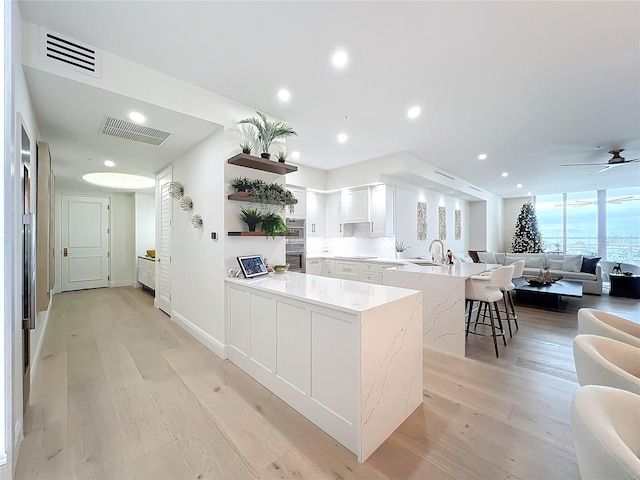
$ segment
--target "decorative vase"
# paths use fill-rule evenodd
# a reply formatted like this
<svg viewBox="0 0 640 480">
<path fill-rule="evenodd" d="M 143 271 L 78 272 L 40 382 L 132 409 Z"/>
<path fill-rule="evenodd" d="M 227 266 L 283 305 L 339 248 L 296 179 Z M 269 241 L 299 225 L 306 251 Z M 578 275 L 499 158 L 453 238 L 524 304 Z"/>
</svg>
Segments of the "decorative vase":
<svg viewBox="0 0 640 480">
<path fill-rule="evenodd" d="M 261 157 L 265 159 L 269 159 L 268 160 L 271 158 L 271 154 L 266 152 L 262 152 L 264 153 L 261 153 Z"/>
<path fill-rule="evenodd" d="M 242 152 L 244 154 L 249 154 L 249 155 L 251 154 L 251 150 L 249 149 L 243 149 Z"/>
<path fill-rule="evenodd" d="M 396 259 L 399 260 L 403 258 L 403 252 L 397 251 L 396 252 Z"/>
<path fill-rule="evenodd" d="M 256 231 L 257 223 L 253 223 L 251 224 L 247 224 L 250 232 L 254 232 Z"/>
<path fill-rule="evenodd" d="M 285 160 L 283 159 L 278 159 L 278 162 L 281 163 L 285 163 Z"/>
</svg>

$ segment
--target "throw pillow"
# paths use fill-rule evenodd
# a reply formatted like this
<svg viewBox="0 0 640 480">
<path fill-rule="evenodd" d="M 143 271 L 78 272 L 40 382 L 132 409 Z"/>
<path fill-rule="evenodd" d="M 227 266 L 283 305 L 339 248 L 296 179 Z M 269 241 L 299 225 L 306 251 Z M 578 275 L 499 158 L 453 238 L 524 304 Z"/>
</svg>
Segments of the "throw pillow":
<svg viewBox="0 0 640 480">
<path fill-rule="evenodd" d="M 556 260 L 548 259 L 548 268 L 552 270 L 562 270 L 563 264 L 563 260 Z"/>
<path fill-rule="evenodd" d="M 495 253 L 496 261 L 495 263 L 502 265 L 505 265 L 505 258 L 506 254 L 504 253 Z"/>
<path fill-rule="evenodd" d="M 569 272 L 580 272 L 582 265 L 582 255 L 565 255 L 563 262 L 562 270 Z"/>
<path fill-rule="evenodd" d="M 497 263 L 495 253 L 493 252 L 478 252 L 478 256 L 481 263 L 490 264 L 495 264 Z"/>
<path fill-rule="evenodd" d="M 512 255 L 507 254 L 505 257 L 504 264 L 506 266 L 510 265 L 522 259 L 522 257 L 520 257 Z"/>
<path fill-rule="evenodd" d="M 597 273 L 596 272 L 596 268 L 598 264 L 601 259 L 601 257 L 597 257 L 589 258 L 583 257 L 581 269 L 581 272 L 593 274 Z"/>
<path fill-rule="evenodd" d="M 539 256 L 525 257 L 525 267 L 534 268 L 545 268 L 546 258 L 543 254 Z"/>
</svg>

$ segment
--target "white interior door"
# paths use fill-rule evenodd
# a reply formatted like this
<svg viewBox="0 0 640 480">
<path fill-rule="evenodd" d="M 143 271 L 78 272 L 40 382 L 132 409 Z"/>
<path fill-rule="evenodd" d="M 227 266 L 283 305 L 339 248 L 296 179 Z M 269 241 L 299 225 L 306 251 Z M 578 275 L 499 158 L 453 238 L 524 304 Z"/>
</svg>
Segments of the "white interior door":
<svg viewBox="0 0 640 480">
<path fill-rule="evenodd" d="M 156 297 L 157 307 L 169 315 L 171 315 L 171 245 L 172 211 L 172 198 L 169 194 L 169 189 L 172 178 L 172 172 L 170 169 L 158 175 L 157 191 L 158 205 L 157 220 L 157 242 L 156 255 L 157 259 L 156 266 Z"/>
<path fill-rule="evenodd" d="M 109 282 L 109 199 L 105 197 L 95 197 L 63 195 L 62 200 L 62 291 L 107 287 Z"/>
</svg>

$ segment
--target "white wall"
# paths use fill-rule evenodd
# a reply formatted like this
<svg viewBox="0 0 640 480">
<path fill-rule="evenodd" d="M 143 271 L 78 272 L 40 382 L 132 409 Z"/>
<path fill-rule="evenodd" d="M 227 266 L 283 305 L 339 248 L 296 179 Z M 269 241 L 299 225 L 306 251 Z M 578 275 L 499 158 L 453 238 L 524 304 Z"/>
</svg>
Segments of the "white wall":
<svg viewBox="0 0 640 480">
<path fill-rule="evenodd" d="M 505 252 L 510 252 L 515 227 L 518 216 L 523 205 L 532 199 L 529 197 L 522 197 L 518 198 L 512 198 L 504 199 L 503 202 L 504 207 L 503 210 L 503 241 L 502 248 L 498 251 Z"/>
<path fill-rule="evenodd" d="M 181 182 L 185 188 L 185 195 L 192 197 L 194 208 L 189 214 L 181 209 L 177 200 L 173 200 L 171 282 L 172 317 L 180 323 L 194 327 L 206 337 L 207 345 L 220 355 L 224 355 L 225 334 L 224 293 L 226 235 L 224 221 L 224 212 L 226 200 L 224 182 L 224 166 L 236 142 L 222 131 L 213 135 L 189 151 L 173 163 L 173 180 Z M 191 214 L 201 214 L 203 221 L 203 230 L 195 229 L 191 223 Z M 217 240 L 211 240 L 212 231 L 217 234 Z"/>
<path fill-rule="evenodd" d="M 468 202 L 448 195 L 423 188 L 407 186 L 397 186 L 396 191 L 396 238 L 411 246 L 405 253 L 405 257 L 415 257 L 427 254 L 429 245 L 432 240 L 439 238 L 438 208 L 442 206 L 446 207 L 446 238 L 443 242 L 446 251 L 448 249 L 455 253 L 468 251 L 469 241 L 469 213 Z M 417 202 L 427 202 L 427 239 L 423 241 L 417 240 Z M 455 240 L 455 210 L 461 210 L 461 240 Z M 433 252 L 437 251 L 434 244 Z"/>
<path fill-rule="evenodd" d="M 134 214 L 135 236 L 135 256 L 142 256 L 146 255 L 146 250 L 155 249 L 155 197 L 153 193 L 146 193 L 136 192 L 134 195 Z"/>
<path fill-rule="evenodd" d="M 318 168 L 302 165 L 295 165 L 298 166 L 298 171 L 286 175 L 286 184 L 288 185 L 304 187 L 317 190 L 326 190 L 326 183 L 327 171 Z"/>
</svg>

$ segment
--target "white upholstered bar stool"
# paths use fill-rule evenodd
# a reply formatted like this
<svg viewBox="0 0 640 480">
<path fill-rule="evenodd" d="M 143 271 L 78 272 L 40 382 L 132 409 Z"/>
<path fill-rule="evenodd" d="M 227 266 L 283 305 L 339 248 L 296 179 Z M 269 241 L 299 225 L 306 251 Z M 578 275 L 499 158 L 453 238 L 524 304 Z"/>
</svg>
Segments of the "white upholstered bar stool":
<svg viewBox="0 0 640 480">
<path fill-rule="evenodd" d="M 594 335 L 581 334 L 575 337 L 573 345 L 574 360 L 577 374 L 580 385 L 599 385 L 622 389 L 640 395 L 640 349 L 619 341 Z"/>
<path fill-rule="evenodd" d="M 478 324 L 490 326 L 494 344 L 496 355 L 499 359 L 499 353 L 497 343 L 497 331 L 503 339 L 504 346 L 506 346 L 506 336 L 503 328 L 497 303 L 504 297 L 499 285 L 505 285 L 510 282 L 514 267 L 510 265 L 508 266 L 500 267 L 491 273 L 491 275 L 476 275 L 469 278 L 465 283 L 465 291 L 467 312 L 466 337 L 469 333 L 485 336 L 490 336 L 474 331 L 470 332 L 470 323 L 473 312 L 473 306 L 474 302 L 479 302 L 476 320 L 476 327 Z M 488 308 L 490 324 L 479 322 L 480 309 L 483 307 Z M 496 316 L 494 319 L 494 312 Z"/>
<path fill-rule="evenodd" d="M 581 308 L 578 312 L 578 318 L 579 332 L 582 334 L 591 334 L 609 338 L 623 342 L 636 347 L 640 349 L 640 324 L 616 315 L 596 309 L 586 308 Z"/>
<path fill-rule="evenodd" d="M 626 391 L 608 387 L 590 385 L 579 388 L 573 396 L 571 411 L 571 422 L 579 469 L 583 480 L 640 480 L 640 396 Z"/>
</svg>

